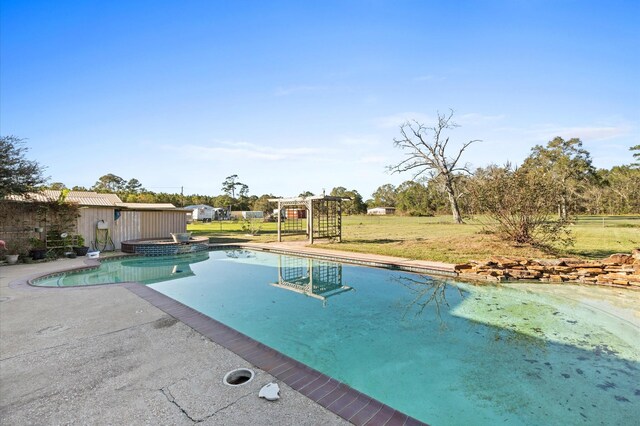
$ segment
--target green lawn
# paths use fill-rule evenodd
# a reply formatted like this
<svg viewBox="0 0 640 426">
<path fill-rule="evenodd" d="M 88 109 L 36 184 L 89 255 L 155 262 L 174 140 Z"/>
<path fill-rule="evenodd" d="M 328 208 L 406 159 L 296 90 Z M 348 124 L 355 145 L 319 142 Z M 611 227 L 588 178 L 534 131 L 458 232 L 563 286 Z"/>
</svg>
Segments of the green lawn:
<svg viewBox="0 0 640 426">
<path fill-rule="evenodd" d="M 492 255 L 516 255 L 528 257 L 553 257 L 554 255 L 531 247 L 503 242 L 493 235 L 483 232 L 483 226 L 476 220 L 469 220 L 463 225 L 453 225 L 449 216 L 442 216 L 425 218 L 394 216 L 345 216 L 343 220 L 343 243 L 323 243 L 325 247 L 341 250 L 456 263 L 474 259 L 484 259 Z M 556 256 L 574 256 L 588 258 L 601 258 L 617 252 L 628 252 L 632 249 L 640 246 L 640 216 L 580 216 L 570 228 L 575 238 L 575 245 L 567 249 L 557 249 Z M 260 223 L 260 233 L 256 236 L 246 236 L 241 222 L 216 222 L 209 224 L 190 224 L 187 229 L 197 235 L 209 235 L 212 242 L 276 241 L 276 223 Z M 284 238 L 284 241 L 305 240 L 303 235 Z"/>
</svg>

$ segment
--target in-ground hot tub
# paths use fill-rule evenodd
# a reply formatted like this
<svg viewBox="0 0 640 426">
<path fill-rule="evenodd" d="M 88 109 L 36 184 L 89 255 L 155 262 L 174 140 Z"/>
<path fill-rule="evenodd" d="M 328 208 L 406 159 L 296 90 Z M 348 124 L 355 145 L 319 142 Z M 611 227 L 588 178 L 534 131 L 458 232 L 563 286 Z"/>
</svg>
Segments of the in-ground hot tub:
<svg viewBox="0 0 640 426">
<path fill-rule="evenodd" d="M 208 250 L 208 245 L 209 241 L 208 237 L 191 237 L 188 241 L 180 242 L 175 242 L 173 238 L 153 238 L 129 240 L 121 243 L 121 251 L 125 253 L 133 253 L 148 256 L 160 256 L 181 254 L 198 252 Z"/>
</svg>

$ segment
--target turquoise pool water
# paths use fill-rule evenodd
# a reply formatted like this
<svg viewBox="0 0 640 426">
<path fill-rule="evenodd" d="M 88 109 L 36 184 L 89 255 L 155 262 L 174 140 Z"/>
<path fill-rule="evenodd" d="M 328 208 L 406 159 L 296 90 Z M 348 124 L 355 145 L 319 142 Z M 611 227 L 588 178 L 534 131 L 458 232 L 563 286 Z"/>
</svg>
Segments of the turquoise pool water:
<svg viewBox="0 0 640 426">
<path fill-rule="evenodd" d="M 199 252 L 184 255 L 149 257 L 128 257 L 116 259 L 106 259 L 102 260 L 100 267 L 84 271 L 57 275 L 35 281 L 33 285 L 45 287 L 62 287 L 85 286 L 114 283 L 131 282 L 135 281 L 145 284 L 182 278 L 195 275 L 191 268 L 192 264 L 209 260 L 209 252 Z"/>
<path fill-rule="evenodd" d="M 260 252 L 234 250 L 209 252 L 207 260 L 189 264 L 189 276 L 167 275 L 172 279 L 147 285 L 395 408 L 433 425 L 462 424 L 467 425 L 636 424 L 640 411 L 640 334 L 638 326 L 638 293 L 605 288 L 545 285 L 478 286 L 395 271 L 353 266 Z M 187 257 L 182 257 L 178 270 L 186 270 Z M 150 264 L 159 259 L 135 259 Z M 118 261 L 108 262 L 115 271 Z M 173 271 L 173 264 L 162 268 Z"/>
</svg>

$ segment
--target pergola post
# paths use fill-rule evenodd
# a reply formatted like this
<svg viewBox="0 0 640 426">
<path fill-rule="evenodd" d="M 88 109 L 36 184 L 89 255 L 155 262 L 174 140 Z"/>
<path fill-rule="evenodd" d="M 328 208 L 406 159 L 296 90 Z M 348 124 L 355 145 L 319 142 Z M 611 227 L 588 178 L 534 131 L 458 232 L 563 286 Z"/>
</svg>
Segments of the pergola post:
<svg viewBox="0 0 640 426">
<path fill-rule="evenodd" d="M 277 213 L 278 217 L 277 224 L 277 241 L 280 242 L 282 241 L 281 234 L 281 217 L 282 219 L 281 211 L 282 205 L 281 207 L 281 202 L 279 199 L 278 204 L 278 208 Z"/>
<path fill-rule="evenodd" d="M 338 208 L 338 217 L 337 215 L 338 223 L 338 236 L 337 238 L 338 242 L 341 242 L 342 232 L 342 205 L 342 200 L 338 200 L 337 204 Z"/>
<path fill-rule="evenodd" d="M 313 204 L 313 200 L 308 200 L 307 203 L 309 212 L 308 217 L 309 238 L 309 244 L 313 244 L 314 241 L 313 236 L 313 221 L 314 213 Z"/>
</svg>

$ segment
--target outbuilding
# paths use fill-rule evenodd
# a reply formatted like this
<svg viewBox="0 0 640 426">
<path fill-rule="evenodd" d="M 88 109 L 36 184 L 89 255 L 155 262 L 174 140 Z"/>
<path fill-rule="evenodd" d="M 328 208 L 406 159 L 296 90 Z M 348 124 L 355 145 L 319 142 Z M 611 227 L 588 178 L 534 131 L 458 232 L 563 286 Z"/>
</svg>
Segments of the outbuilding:
<svg viewBox="0 0 640 426">
<path fill-rule="evenodd" d="M 188 209 L 192 211 L 190 219 L 193 221 L 211 222 L 212 218 L 213 219 L 215 208 L 208 205 L 200 204 L 198 205 L 192 205 L 184 207 L 184 209 Z"/>
<path fill-rule="evenodd" d="M 374 207 L 376 208 L 371 208 L 367 209 L 367 215 L 391 215 L 395 214 L 395 210 L 397 210 L 393 207 Z"/>
<path fill-rule="evenodd" d="M 137 239 L 169 237 L 171 233 L 186 233 L 187 215 L 191 210 L 177 208 L 171 203 L 125 203 L 115 194 L 86 191 L 69 191 L 65 193 L 58 190 L 46 190 L 24 196 L 8 196 L 2 203 L 12 203 L 12 214 L 18 214 L 22 210 L 26 211 L 21 216 L 19 229 L 9 223 L 5 226 L 0 226 L 0 239 L 7 233 L 9 238 L 18 232 L 27 238 L 44 238 L 54 224 L 49 215 L 36 212 L 28 208 L 27 204 L 41 202 L 59 202 L 79 205 L 78 216 L 75 223 L 71 223 L 69 231 L 82 236 L 86 245 L 101 250 L 119 250 L 122 241 Z"/>
</svg>

